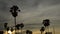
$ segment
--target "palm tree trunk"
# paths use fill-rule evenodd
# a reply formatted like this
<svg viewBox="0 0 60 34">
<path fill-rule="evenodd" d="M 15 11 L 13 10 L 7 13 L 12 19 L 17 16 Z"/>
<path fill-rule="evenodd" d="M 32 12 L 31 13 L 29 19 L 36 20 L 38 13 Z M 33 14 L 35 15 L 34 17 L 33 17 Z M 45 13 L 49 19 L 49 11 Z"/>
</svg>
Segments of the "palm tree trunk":
<svg viewBox="0 0 60 34">
<path fill-rule="evenodd" d="M 42 34 L 42 30 L 41 33 Z"/>
<path fill-rule="evenodd" d="M 16 25 L 16 17 L 14 17 L 15 27 Z M 16 26 L 15 28 L 15 34 L 16 32 Z"/>
<path fill-rule="evenodd" d="M 22 27 L 21 29 L 21 34 L 22 34 Z"/>
<path fill-rule="evenodd" d="M 46 27 L 47 31 L 48 33 L 49 31 L 49 26 Z"/>
<path fill-rule="evenodd" d="M 55 34 L 55 29 L 53 25 L 53 30 L 54 34 Z"/>
</svg>

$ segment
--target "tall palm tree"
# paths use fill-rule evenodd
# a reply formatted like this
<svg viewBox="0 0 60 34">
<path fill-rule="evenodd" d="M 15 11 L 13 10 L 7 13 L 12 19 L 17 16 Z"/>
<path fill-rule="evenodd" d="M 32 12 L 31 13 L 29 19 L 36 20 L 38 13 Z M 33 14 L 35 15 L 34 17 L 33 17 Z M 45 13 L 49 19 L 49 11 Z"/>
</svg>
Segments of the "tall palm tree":
<svg viewBox="0 0 60 34">
<path fill-rule="evenodd" d="M 8 23 L 4 23 L 4 28 L 7 29 L 7 27 Z"/>
<path fill-rule="evenodd" d="M 11 7 L 10 10 L 11 13 L 14 18 L 15 25 L 16 27 L 16 17 L 18 16 L 18 12 L 17 11 L 21 12 L 20 11 L 18 7 L 18 6 L 15 5 Z M 16 28 L 15 26 L 15 30 L 16 32 Z"/>
<path fill-rule="evenodd" d="M 41 30 L 41 34 L 44 32 L 45 28 L 43 27 L 41 27 L 40 32 Z"/>
</svg>

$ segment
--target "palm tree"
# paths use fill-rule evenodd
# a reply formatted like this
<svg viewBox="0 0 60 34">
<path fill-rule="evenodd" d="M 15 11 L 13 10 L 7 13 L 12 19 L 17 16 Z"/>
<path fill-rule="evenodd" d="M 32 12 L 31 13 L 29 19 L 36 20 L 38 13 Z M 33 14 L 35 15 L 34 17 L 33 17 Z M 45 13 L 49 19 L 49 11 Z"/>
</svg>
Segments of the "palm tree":
<svg viewBox="0 0 60 34">
<path fill-rule="evenodd" d="M 20 24 L 18 24 L 15 26 L 17 30 L 19 30 Z"/>
<path fill-rule="evenodd" d="M 49 19 L 45 19 L 44 21 L 43 19 L 43 25 L 48 28 L 48 32 L 49 30 L 50 20 Z"/>
<path fill-rule="evenodd" d="M 11 32 L 13 32 L 13 28 L 11 26 Z"/>
<path fill-rule="evenodd" d="M 11 13 L 14 18 L 15 25 L 16 27 L 16 17 L 18 16 L 18 12 L 17 11 L 21 12 L 20 11 L 19 9 L 15 4 L 14 6 L 10 8 L 10 11 Z M 16 32 L 16 28 L 15 26 L 15 30 Z"/>
<path fill-rule="evenodd" d="M 46 27 L 50 25 L 50 20 L 49 19 L 45 19 L 44 21 L 43 19 L 43 25 Z"/>
<path fill-rule="evenodd" d="M 4 23 L 4 28 L 7 29 L 7 27 L 8 23 Z"/>
<path fill-rule="evenodd" d="M 24 24 L 22 22 L 21 24 L 17 24 L 15 27 L 19 30 L 19 26 L 21 29 L 21 34 L 22 34 L 22 29 L 24 26 Z"/>
<path fill-rule="evenodd" d="M 29 34 L 29 30 L 26 30 L 26 34 Z"/>
<path fill-rule="evenodd" d="M 22 23 L 20 24 L 21 30 L 21 34 L 22 34 L 22 29 L 24 26 L 24 24 Z"/>
<path fill-rule="evenodd" d="M 9 31 L 9 29 L 11 28 L 7 27 L 7 31 Z"/>
<path fill-rule="evenodd" d="M 40 32 L 41 30 L 41 34 L 44 32 L 45 28 L 43 27 L 41 27 Z"/>
<path fill-rule="evenodd" d="M 28 30 L 26 30 L 26 34 L 32 34 L 32 31 Z"/>
<path fill-rule="evenodd" d="M 29 31 L 29 34 L 32 34 L 32 31 Z"/>
<path fill-rule="evenodd" d="M 18 24 L 15 26 L 18 31 L 19 34 L 19 30 L 20 24 Z"/>
</svg>

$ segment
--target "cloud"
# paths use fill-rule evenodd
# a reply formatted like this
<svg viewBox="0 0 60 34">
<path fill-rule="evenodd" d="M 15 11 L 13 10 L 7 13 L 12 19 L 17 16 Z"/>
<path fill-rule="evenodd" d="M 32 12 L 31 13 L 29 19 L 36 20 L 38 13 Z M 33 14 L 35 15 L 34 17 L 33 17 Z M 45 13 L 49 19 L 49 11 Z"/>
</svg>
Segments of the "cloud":
<svg viewBox="0 0 60 34">
<path fill-rule="evenodd" d="M 18 17 L 17 17 L 17 23 L 24 22 L 24 24 L 30 24 L 30 23 L 41 23 L 43 19 L 45 19 L 47 18 L 50 19 L 53 22 L 56 21 L 55 24 L 58 24 L 60 22 L 60 0 L 0 0 L 0 23 L 8 22 L 10 25 L 13 25 L 14 23 L 13 17 L 11 16 L 11 13 L 9 11 L 11 6 L 12 7 L 13 5 L 15 5 L 15 4 L 18 5 L 19 8 L 20 8 L 21 12 L 18 14 Z M 59 20 L 59 22 L 58 21 Z M 58 23 L 57 22 L 58 22 Z M 54 24 L 54 23 L 53 23 Z M 60 25 L 60 24 L 59 25 Z"/>
</svg>

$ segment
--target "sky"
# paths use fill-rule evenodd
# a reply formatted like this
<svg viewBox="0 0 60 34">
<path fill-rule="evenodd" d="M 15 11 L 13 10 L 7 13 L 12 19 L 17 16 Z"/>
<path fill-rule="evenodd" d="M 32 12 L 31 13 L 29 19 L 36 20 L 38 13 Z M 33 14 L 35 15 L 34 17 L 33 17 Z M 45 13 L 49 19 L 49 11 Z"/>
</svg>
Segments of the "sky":
<svg viewBox="0 0 60 34">
<path fill-rule="evenodd" d="M 19 11 L 17 18 L 16 17 L 17 21 L 17 25 L 18 24 L 22 22 L 25 24 L 25 28 L 31 27 L 29 28 L 32 29 L 36 28 L 35 29 L 37 28 L 38 30 L 40 27 L 41 25 L 42 27 L 42 21 L 45 19 L 49 19 L 51 22 L 51 26 L 50 24 L 51 28 L 53 25 L 56 29 L 57 32 L 60 32 L 58 31 L 57 30 L 59 30 L 60 26 L 60 0 L 0 0 L 0 28 L 1 26 L 0 30 L 3 30 L 5 28 L 3 27 L 4 23 L 6 23 L 7 21 L 8 25 L 9 26 L 13 26 L 14 24 L 14 18 L 9 11 L 10 11 L 10 9 L 13 5 L 17 5 L 21 11 L 20 13 Z"/>
</svg>

